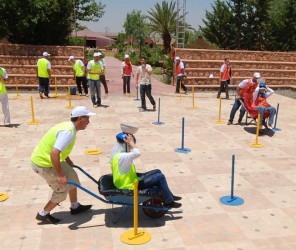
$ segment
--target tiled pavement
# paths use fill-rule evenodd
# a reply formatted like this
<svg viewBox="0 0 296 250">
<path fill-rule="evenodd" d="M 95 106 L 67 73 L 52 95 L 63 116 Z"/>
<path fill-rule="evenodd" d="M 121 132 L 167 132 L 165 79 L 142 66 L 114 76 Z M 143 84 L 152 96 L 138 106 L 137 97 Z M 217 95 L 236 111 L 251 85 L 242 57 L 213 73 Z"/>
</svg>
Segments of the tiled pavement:
<svg viewBox="0 0 296 250">
<path fill-rule="evenodd" d="M 154 220 L 149 218 L 139 210 L 139 229 L 144 229 L 152 235 L 151 241 L 143 245 L 133 246 L 122 243 L 120 239 L 121 234 L 133 227 L 132 209 L 128 210 L 123 218 L 114 225 L 110 206 L 90 196 L 83 191 L 79 191 L 79 199 L 82 204 L 93 203 L 93 211 L 76 216 L 69 215 L 69 200 L 65 201 L 52 212 L 55 216 L 63 219 L 59 225 L 38 225 L 35 216 L 47 201 L 51 193 L 45 182 L 30 169 L 30 154 L 44 133 L 54 124 L 69 119 L 70 109 L 64 108 L 69 104 L 62 92 L 58 98 L 40 100 L 35 92 L 21 92 L 18 99 L 13 91 L 9 94 L 12 122 L 20 125 L 14 128 L 0 127 L 0 192 L 9 194 L 9 199 L 0 203 L 0 250 L 20 249 L 24 250 L 47 249 L 165 249 L 245 250 L 262 249 L 268 250 L 279 249 L 296 249 L 296 170 L 295 155 L 296 143 L 295 100 L 275 94 L 269 100 L 275 106 L 280 102 L 280 110 L 277 126 L 283 130 L 258 137 L 264 148 L 253 148 L 248 145 L 255 141 L 255 125 L 246 126 L 217 124 L 219 102 L 215 93 L 196 93 L 195 98 L 196 109 L 192 109 L 192 95 L 179 97 L 173 94 L 174 87 L 163 84 L 156 80 L 153 81 L 153 94 L 157 102 L 161 100 L 160 120 L 166 124 L 159 126 L 151 123 L 158 120 L 157 112 L 138 112 L 139 101 L 135 101 L 134 80 L 132 96 L 123 96 L 119 70 L 120 62 L 113 58 L 107 57 L 109 67 L 107 73 L 110 91 L 109 95 L 104 97 L 103 102 L 108 108 L 93 108 L 89 98 L 74 96 L 71 105 L 84 105 L 97 113 L 85 131 L 79 131 L 77 141 L 71 156 L 75 163 L 81 166 L 96 178 L 110 172 L 108 157 L 122 122 L 138 125 L 137 141 L 143 155 L 136 161 L 137 171 L 145 171 L 159 167 L 165 174 L 172 190 L 183 197 L 181 209 L 169 211 L 163 218 Z M 234 194 L 244 199 L 245 203 L 240 206 L 226 206 L 219 202 L 220 197 L 230 195 L 231 177 L 231 156 L 236 155 L 235 170 Z M 185 134 L 184 147 L 192 149 L 188 154 L 176 153 L 175 149 L 181 147 L 182 116 L 185 118 Z M 227 121 L 233 101 L 233 96 L 230 100 L 223 100 L 221 119 Z M 81 173 L 79 173 L 82 185 L 98 194 L 97 186 Z M 31 119 L 30 98 L 32 94 L 34 102 L 35 120 L 39 121 L 40 125 L 27 125 Z M 99 149 L 104 152 L 99 155 L 84 155 L 85 149 Z"/>
</svg>

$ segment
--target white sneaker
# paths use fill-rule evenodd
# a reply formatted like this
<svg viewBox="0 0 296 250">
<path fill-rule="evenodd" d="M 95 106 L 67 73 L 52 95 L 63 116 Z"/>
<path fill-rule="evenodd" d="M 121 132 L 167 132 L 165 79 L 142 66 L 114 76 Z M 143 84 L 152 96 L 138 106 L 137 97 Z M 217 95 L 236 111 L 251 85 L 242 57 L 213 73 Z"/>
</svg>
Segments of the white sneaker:
<svg viewBox="0 0 296 250">
<path fill-rule="evenodd" d="M 94 104 L 93 107 L 96 108 L 99 106 L 96 104 Z"/>
<path fill-rule="evenodd" d="M 79 96 L 82 96 L 82 93 L 79 93 Z"/>
<path fill-rule="evenodd" d="M 87 97 L 90 95 L 86 94 L 84 95 Z"/>
</svg>

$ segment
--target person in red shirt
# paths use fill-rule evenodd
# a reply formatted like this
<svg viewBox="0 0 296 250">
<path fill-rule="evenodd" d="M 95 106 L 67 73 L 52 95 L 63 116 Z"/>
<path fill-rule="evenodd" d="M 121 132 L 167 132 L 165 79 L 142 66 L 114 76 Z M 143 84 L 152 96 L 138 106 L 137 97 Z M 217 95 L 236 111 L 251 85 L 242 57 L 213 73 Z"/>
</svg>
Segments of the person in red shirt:
<svg viewBox="0 0 296 250">
<path fill-rule="evenodd" d="M 253 104 L 252 106 L 257 110 L 260 115 L 261 121 L 261 127 L 264 122 L 264 113 L 268 111 L 270 113 L 268 121 L 268 126 L 271 127 L 274 121 L 274 117 L 276 114 L 276 109 L 267 102 L 267 98 L 271 96 L 274 92 L 271 88 L 267 87 L 265 83 L 261 83 L 260 82 L 259 87 L 257 87 L 253 95 Z"/>
<path fill-rule="evenodd" d="M 221 66 L 220 71 L 220 87 L 218 91 L 217 98 L 220 98 L 221 92 L 225 91 L 226 97 L 226 99 L 229 99 L 229 93 L 228 95 L 230 81 L 231 77 L 231 68 L 229 65 L 229 59 L 227 58 L 224 59 L 224 64 Z"/>
<path fill-rule="evenodd" d="M 121 71 L 123 82 L 123 93 L 130 93 L 130 84 L 131 76 L 134 77 L 133 70 L 132 71 L 132 66 L 129 55 L 127 53 L 124 57 L 124 60 L 121 65 Z"/>
<path fill-rule="evenodd" d="M 175 93 L 180 93 L 180 89 L 181 87 L 184 91 L 186 95 L 187 93 L 187 89 L 183 82 L 184 77 L 186 77 L 185 69 L 185 65 L 184 64 L 180 59 L 181 58 L 177 56 L 176 58 L 175 56 L 175 69 L 177 80 Z"/>
</svg>

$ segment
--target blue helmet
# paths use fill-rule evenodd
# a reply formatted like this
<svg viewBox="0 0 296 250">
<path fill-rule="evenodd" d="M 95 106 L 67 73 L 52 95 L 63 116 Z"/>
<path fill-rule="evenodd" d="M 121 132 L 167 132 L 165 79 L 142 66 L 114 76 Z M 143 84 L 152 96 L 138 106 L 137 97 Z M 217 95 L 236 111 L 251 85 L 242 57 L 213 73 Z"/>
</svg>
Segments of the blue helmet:
<svg viewBox="0 0 296 250">
<path fill-rule="evenodd" d="M 119 133 L 116 135 L 116 137 L 117 141 L 121 143 L 125 143 L 125 141 L 127 138 L 127 133 L 123 132 Z M 136 139 L 134 135 L 132 135 L 133 137 L 134 143 L 136 143 Z"/>
<path fill-rule="evenodd" d="M 266 84 L 264 83 L 260 83 L 259 85 L 259 89 L 266 89 Z"/>
</svg>

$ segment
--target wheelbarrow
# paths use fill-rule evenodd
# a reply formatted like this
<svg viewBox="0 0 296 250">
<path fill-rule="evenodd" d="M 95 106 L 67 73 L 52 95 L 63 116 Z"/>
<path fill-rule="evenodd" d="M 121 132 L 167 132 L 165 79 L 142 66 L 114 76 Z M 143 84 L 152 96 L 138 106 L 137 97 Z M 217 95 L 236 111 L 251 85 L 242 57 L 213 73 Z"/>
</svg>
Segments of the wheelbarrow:
<svg viewBox="0 0 296 250">
<path fill-rule="evenodd" d="M 98 185 L 98 190 L 100 194 L 98 195 L 77 183 L 68 179 L 67 183 L 73 185 L 105 203 L 113 205 L 129 206 L 133 206 L 133 190 L 118 189 L 114 186 L 112 174 L 109 174 L 101 176 L 98 181 L 94 178 L 88 173 L 79 166 L 72 166 L 78 169 L 94 182 Z M 143 209 L 144 214 L 151 218 L 159 218 L 163 217 L 170 208 L 165 206 L 161 191 L 159 187 L 156 186 L 151 188 L 138 190 L 138 206 Z"/>
</svg>

